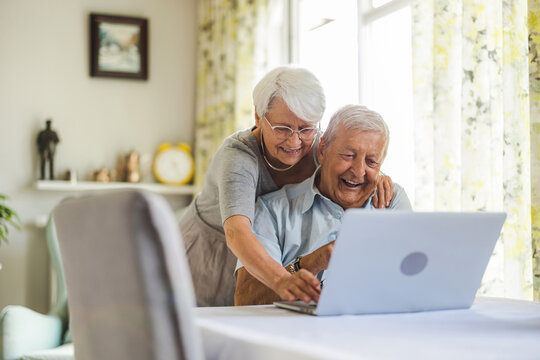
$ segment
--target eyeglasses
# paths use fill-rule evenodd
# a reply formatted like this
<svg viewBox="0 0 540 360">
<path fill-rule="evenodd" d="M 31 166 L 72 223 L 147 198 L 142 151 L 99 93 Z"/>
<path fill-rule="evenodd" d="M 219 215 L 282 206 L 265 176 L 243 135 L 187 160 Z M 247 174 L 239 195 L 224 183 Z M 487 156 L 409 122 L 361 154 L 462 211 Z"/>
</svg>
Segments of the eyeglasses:
<svg viewBox="0 0 540 360">
<path fill-rule="evenodd" d="M 295 133 L 298 133 L 299 138 L 302 140 L 310 140 L 314 138 L 319 131 L 319 127 L 313 127 L 303 128 L 299 130 L 294 130 L 289 127 L 285 126 L 272 126 L 265 115 L 263 117 L 271 128 L 275 137 L 279 140 L 286 140 L 290 137 Z"/>
</svg>

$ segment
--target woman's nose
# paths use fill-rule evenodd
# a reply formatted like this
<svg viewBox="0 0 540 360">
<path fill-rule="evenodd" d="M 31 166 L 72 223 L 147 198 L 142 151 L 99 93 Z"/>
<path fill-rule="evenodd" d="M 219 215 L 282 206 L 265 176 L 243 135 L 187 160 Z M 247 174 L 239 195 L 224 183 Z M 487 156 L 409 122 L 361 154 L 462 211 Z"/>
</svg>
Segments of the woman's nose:
<svg viewBox="0 0 540 360">
<path fill-rule="evenodd" d="M 288 139 L 288 142 L 292 144 L 298 145 L 303 141 L 300 138 L 300 134 L 298 132 L 294 132 Z"/>
</svg>

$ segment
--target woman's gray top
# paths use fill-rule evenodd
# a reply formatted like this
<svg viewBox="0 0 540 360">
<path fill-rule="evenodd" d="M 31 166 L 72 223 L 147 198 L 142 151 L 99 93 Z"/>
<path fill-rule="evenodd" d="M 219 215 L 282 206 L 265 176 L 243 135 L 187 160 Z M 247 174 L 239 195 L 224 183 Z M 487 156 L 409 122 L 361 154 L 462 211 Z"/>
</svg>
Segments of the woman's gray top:
<svg viewBox="0 0 540 360">
<path fill-rule="evenodd" d="M 225 306 L 234 304 L 235 279 L 233 275 L 237 259 L 227 247 L 223 227 L 224 221 L 234 215 L 244 215 L 252 221 L 254 217 L 255 202 L 258 196 L 278 189 L 265 165 L 256 140 L 252 133 L 252 128 L 235 133 L 227 138 L 215 154 L 207 172 L 205 183 L 200 194 L 196 196 L 180 221 L 180 227 L 190 265 L 198 306 Z"/>
</svg>

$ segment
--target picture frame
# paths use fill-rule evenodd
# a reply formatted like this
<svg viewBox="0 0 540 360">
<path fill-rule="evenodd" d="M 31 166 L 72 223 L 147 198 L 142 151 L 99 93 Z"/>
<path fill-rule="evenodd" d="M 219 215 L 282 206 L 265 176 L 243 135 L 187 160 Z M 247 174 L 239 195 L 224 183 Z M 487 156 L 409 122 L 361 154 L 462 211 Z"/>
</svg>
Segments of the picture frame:
<svg viewBox="0 0 540 360">
<path fill-rule="evenodd" d="M 143 18 L 98 14 L 94 13 L 90 15 L 90 76 L 95 77 L 111 77 L 116 78 L 139 79 L 144 80 L 148 79 L 148 20 Z"/>
</svg>

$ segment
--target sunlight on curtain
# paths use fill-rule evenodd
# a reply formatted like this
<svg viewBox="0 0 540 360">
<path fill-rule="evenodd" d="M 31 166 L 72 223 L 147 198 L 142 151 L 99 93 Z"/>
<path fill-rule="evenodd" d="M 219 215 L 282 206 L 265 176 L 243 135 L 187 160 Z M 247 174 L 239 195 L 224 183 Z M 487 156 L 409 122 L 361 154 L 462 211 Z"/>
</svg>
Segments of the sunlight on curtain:
<svg viewBox="0 0 540 360">
<path fill-rule="evenodd" d="M 537 0 L 529 0 L 528 19 L 529 17 L 529 65 L 531 132 L 531 182 L 532 187 L 531 191 L 532 231 L 534 258 L 533 256 L 533 268 L 535 299 L 540 299 L 540 56 L 540 2 Z"/>
<path fill-rule="evenodd" d="M 257 39 L 262 37 L 261 33 L 268 27 L 267 0 L 198 0 L 198 53 L 196 117 L 195 162 L 195 186 L 202 186 L 207 168 L 213 155 L 225 137 L 239 130 L 247 128 L 254 123 L 253 117 L 251 93 L 255 78 L 261 73 L 258 69 L 266 65 L 257 63 L 259 59 L 266 59 L 257 53 Z"/>
<path fill-rule="evenodd" d="M 530 299 L 533 295 L 532 274 L 534 244 L 531 235 L 531 154 L 529 100 L 527 0 L 500 1 L 486 0 L 414 0 L 412 4 L 413 28 L 413 72 L 415 124 L 415 204 L 417 210 L 475 211 L 482 210 L 505 211 L 508 215 L 501 239 L 497 245 L 486 274 L 480 294 Z"/>
</svg>

